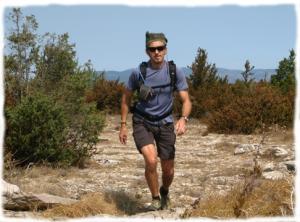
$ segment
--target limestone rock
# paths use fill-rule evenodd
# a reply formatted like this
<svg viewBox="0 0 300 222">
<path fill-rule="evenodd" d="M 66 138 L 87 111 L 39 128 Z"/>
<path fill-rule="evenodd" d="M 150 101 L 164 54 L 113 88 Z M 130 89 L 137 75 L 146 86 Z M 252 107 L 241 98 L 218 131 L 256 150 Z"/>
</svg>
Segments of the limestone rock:
<svg viewBox="0 0 300 222">
<path fill-rule="evenodd" d="M 269 172 L 274 171 L 275 166 L 273 162 L 271 162 L 266 164 L 262 167 L 262 171 L 265 172 Z"/>
<path fill-rule="evenodd" d="M 251 152 L 256 150 L 259 146 L 259 144 L 239 144 L 236 148 L 234 152 L 235 155 L 240 154 Z"/>
<path fill-rule="evenodd" d="M 27 211 L 15 211 L 5 210 L 4 208 L 3 212 L 3 216 L 7 217 L 20 218 L 37 218 L 37 217 L 33 212 Z"/>
<path fill-rule="evenodd" d="M 9 210 L 17 210 L 15 211 L 22 210 L 23 210 L 45 209 L 53 206 L 59 204 L 66 204 L 64 205 L 75 203 L 77 200 L 65 198 L 60 197 L 48 194 L 30 194 L 20 193 L 18 194 L 8 195 L 4 196 L 3 201 L 3 203 L 4 209 Z"/>
<path fill-rule="evenodd" d="M 20 189 L 17 185 L 11 184 L 7 182 L 2 179 L 2 189 L 3 195 L 11 195 L 15 194 L 20 193 Z"/>
<path fill-rule="evenodd" d="M 285 176 L 283 172 L 277 171 L 273 171 L 269 172 L 263 172 L 262 176 L 266 179 L 275 180 L 279 180 L 284 178 Z"/>
<path fill-rule="evenodd" d="M 285 149 L 279 147 L 275 147 L 273 151 L 274 156 L 277 157 L 285 157 L 289 154 L 288 153 Z"/>
</svg>

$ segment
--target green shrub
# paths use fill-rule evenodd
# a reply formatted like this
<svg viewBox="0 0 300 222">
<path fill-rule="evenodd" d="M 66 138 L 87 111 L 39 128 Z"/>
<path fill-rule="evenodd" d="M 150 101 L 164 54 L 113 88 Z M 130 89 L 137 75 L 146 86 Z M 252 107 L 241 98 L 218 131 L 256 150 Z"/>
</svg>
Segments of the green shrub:
<svg viewBox="0 0 300 222">
<path fill-rule="evenodd" d="M 104 126 L 105 122 L 105 115 L 96 109 L 96 103 L 94 102 L 87 103 L 85 100 L 85 94 L 89 88 L 91 83 L 91 73 L 79 72 L 75 74 L 65 78 L 63 83 L 58 90 L 57 96 L 57 100 L 63 107 L 66 118 L 67 129 L 66 130 L 66 138 L 64 144 L 65 150 L 68 150 L 63 159 L 66 164 L 78 165 L 80 166 L 84 165 L 84 161 L 91 155 L 93 149 L 98 141 L 98 137 Z"/>
<path fill-rule="evenodd" d="M 13 108 L 5 110 L 7 127 L 6 132 L 5 144 L 7 151 L 11 152 L 15 159 L 21 160 L 23 164 L 31 162 L 47 161 L 52 162 L 59 161 L 64 152 L 61 145 L 63 143 L 65 134 L 65 117 L 62 108 L 49 98 L 40 94 L 41 95 L 30 96 L 24 99 L 20 104 Z"/>
<path fill-rule="evenodd" d="M 65 159 L 72 163 L 74 165 L 83 166 L 86 159 L 90 157 L 95 146 L 99 140 L 98 137 L 99 134 L 102 130 L 105 124 L 105 115 L 101 114 L 96 108 L 96 105 L 93 103 L 89 104 L 79 104 L 80 109 L 79 114 L 73 116 L 72 120 L 69 122 L 68 131 L 65 144 L 65 148 L 71 151 L 68 156 L 65 156 Z"/>
</svg>

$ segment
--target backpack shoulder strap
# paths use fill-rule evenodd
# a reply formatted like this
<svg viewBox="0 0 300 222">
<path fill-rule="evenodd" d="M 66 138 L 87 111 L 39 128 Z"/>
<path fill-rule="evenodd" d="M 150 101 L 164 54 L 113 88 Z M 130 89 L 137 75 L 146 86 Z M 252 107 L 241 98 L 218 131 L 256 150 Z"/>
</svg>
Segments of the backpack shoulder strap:
<svg viewBox="0 0 300 222">
<path fill-rule="evenodd" d="M 140 71 L 142 75 L 143 79 L 143 82 L 146 78 L 146 72 L 148 65 L 148 63 L 147 62 L 143 62 L 141 63 L 139 69 L 140 67 Z"/>
<path fill-rule="evenodd" d="M 168 63 L 169 67 L 169 71 L 171 82 L 171 86 L 173 89 L 174 92 L 176 89 L 176 83 L 177 79 L 176 74 L 176 65 L 173 60 L 172 60 L 168 62 L 169 64 Z"/>
</svg>

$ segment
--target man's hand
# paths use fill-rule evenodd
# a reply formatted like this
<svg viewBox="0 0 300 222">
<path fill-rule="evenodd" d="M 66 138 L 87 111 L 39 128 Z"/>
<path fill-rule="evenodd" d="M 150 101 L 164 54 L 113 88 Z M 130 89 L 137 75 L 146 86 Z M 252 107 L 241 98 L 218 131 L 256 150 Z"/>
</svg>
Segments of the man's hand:
<svg viewBox="0 0 300 222">
<path fill-rule="evenodd" d="M 119 137 L 119 141 L 120 139 L 121 144 L 126 144 L 127 140 L 127 137 L 128 133 L 126 125 L 123 125 L 122 123 L 120 130 Z"/>
<path fill-rule="evenodd" d="M 175 126 L 176 133 L 177 135 L 181 135 L 185 133 L 186 131 L 186 120 L 184 118 L 180 118 L 177 122 Z"/>
</svg>

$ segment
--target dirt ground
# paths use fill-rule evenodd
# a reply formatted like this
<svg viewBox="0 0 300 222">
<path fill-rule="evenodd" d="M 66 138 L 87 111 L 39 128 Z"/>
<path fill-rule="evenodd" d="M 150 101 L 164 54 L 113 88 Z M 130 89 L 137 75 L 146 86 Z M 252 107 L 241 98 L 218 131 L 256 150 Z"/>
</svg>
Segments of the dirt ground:
<svg viewBox="0 0 300 222">
<path fill-rule="evenodd" d="M 64 197 L 79 199 L 84 195 L 94 192 L 104 193 L 114 198 L 123 204 L 123 208 L 127 208 L 128 214 L 134 214 L 142 211 L 142 207 L 152 199 L 144 177 L 144 162 L 142 157 L 136 150 L 132 136 L 131 117 L 128 118 L 129 139 L 127 145 L 120 144 L 118 137 L 120 116 L 108 116 L 107 124 L 101 136 L 91 160 L 84 169 L 72 168 L 65 169 L 61 168 L 54 169 L 49 167 L 30 165 L 27 169 L 6 171 L 4 173 L 5 178 L 8 182 L 18 185 L 24 192 L 41 193 L 47 193 Z M 250 152 L 239 155 L 234 155 L 234 150 L 238 144 L 261 144 L 264 135 L 260 133 L 253 135 L 230 135 L 206 133 L 206 126 L 197 120 L 192 119 L 188 122 L 186 134 L 177 137 L 175 165 L 175 176 L 170 191 L 172 201 L 172 207 L 183 207 L 191 205 L 196 200 L 205 198 L 213 194 L 223 195 L 230 191 L 235 184 L 244 180 L 245 176 L 254 166 L 254 154 Z M 294 159 L 294 143 L 292 130 L 277 129 L 275 128 L 266 134 L 261 149 L 266 150 L 279 146 L 288 152 L 288 156 L 275 158 L 271 155 L 259 158 L 259 162 L 262 166 L 271 162 L 278 164 L 283 161 Z M 159 174 L 161 174 L 159 166 Z"/>
</svg>

